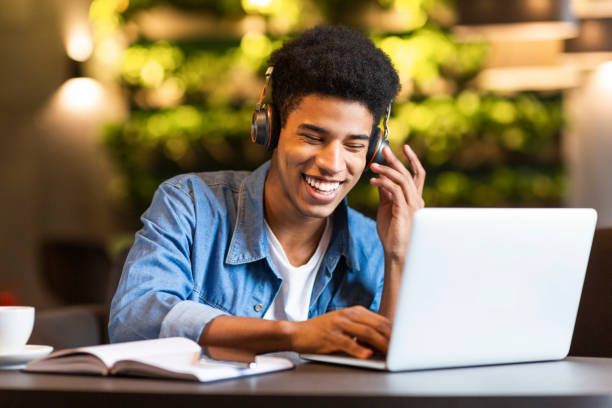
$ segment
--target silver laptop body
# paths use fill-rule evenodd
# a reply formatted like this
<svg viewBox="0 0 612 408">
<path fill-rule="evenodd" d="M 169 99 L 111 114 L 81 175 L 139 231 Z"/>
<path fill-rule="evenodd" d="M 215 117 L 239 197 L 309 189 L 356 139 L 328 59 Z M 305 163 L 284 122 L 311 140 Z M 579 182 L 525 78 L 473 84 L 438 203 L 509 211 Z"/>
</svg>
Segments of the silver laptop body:
<svg viewBox="0 0 612 408">
<path fill-rule="evenodd" d="M 388 352 L 385 360 L 364 360 L 333 355 L 304 354 L 300 357 L 311 360 L 394 371 L 552 360 L 566 358 L 569 349 L 596 222 L 597 213 L 591 209 L 427 208 L 418 211 L 415 215 Z"/>
</svg>

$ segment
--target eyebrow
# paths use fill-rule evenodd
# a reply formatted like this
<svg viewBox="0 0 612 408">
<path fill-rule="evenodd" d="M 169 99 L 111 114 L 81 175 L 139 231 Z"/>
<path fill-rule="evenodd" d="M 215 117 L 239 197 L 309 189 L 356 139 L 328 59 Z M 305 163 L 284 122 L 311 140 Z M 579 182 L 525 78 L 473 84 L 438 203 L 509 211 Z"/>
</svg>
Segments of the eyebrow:
<svg viewBox="0 0 612 408">
<path fill-rule="evenodd" d="M 298 129 L 308 130 L 313 131 L 317 133 L 323 134 L 327 134 L 331 133 L 326 129 L 312 124 L 305 123 L 298 125 Z M 354 135 L 350 135 L 346 138 L 353 140 L 369 140 L 369 135 L 359 134 L 352 134 Z"/>
</svg>

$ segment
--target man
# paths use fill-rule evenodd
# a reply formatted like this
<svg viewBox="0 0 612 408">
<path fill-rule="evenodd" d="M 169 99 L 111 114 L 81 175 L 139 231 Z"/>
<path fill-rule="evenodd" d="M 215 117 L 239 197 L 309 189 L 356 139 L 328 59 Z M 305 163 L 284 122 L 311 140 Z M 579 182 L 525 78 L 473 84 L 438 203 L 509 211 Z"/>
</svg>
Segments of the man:
<svg viewBox="0 0 612 408">
<path fill-rule="evenodd" d="M 360 358 L 368 358 L 374 349 L 386 351 L 414 212 L 423 207 L 422 192 L 426 172 L 409 146 L 403 146 L 412 174 L 386 146 L 382 151 L 387 164 L 374 164 L 369 168 L 378 176 L 369 180 L 379 190 L 380 200 L 376 223 L 347 207 L 345 196 L 356 183 L 366 168 L 366 150 L 381 118 L 399 89 L 399 79 L 387 56 L 369 40 L 348 29 L 320 26 L 305 32 L 272 54 L 272 102 L 279 119 L 280 131 L 272 159 L 253 172 L 217 172 L 181 175 L 161 184 L 142 220 L 143 225 L 128 256 L 111 309 L 109 328 L 111 342 L 170 336 L 185 336 L 205 345 L 243 348 L 258 352 L 286 350 L 315 353 L 343 351 Z"/>
</svg>

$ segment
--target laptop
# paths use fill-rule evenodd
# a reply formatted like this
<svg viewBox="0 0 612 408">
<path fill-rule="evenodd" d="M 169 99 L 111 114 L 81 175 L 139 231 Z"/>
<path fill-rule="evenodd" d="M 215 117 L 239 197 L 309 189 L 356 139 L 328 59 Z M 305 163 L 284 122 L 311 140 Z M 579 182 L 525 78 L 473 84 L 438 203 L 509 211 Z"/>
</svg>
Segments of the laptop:
<svg viewBox="0 0 612 408">
<path fill-rule="evenodd" d="M 348 356 L 308 354 L 300 354 L 302 358 L 313 361 L 343 364 L 389 371 L 413 370 L 554 360 L 566 358 L 569 349 L 598 213 L 592 209 L 429 208 L 425 208 L 415 214 L 388 351 L 384 358 L 363 360 Z"/>
</svg>

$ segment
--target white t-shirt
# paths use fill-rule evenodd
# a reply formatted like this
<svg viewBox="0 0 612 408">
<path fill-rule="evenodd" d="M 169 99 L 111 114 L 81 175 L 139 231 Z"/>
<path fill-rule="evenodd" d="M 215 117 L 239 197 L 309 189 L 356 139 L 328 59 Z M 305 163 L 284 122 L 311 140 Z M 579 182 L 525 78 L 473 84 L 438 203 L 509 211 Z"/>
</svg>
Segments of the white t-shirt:
<svg viewBox="0 0 612 408">
<path fill-rule="evenodd" d="M 282 246 L 264 219 L 271 261 L 283 280 L 278 294 L 264 315 L 263 319 L 276 320 L 301 321 L 307 320 L 311 295 L 316 275 L 324 258 L 331 238 L 331 224 L 328 218 L 325 229 L 315 252 L 307 263 L 298 267 L 291 265 Z"/>
</svg>

